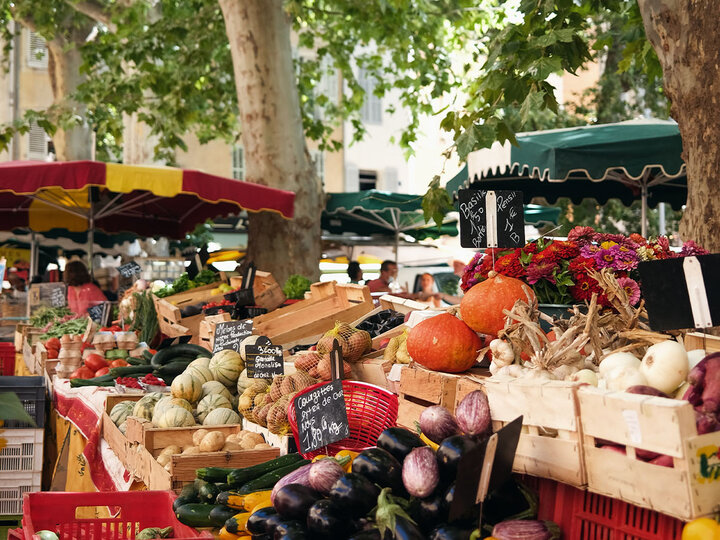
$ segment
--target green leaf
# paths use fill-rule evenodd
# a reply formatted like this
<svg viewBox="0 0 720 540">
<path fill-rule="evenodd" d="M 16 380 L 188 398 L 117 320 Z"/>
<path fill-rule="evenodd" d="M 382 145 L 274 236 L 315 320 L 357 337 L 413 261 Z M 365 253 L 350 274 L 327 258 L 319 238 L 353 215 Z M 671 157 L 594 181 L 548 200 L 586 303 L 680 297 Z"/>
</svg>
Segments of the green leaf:
<svg viewBox="0 0 720 540">
<path fill-rule="evenodd" d="M 523 124 L 526 123 L 532 111 L 539 110 L 543 103 L 543 95 L 536 91 L 531 91 L 526 98 L 522 104 L 520 111 L 520 117 Z"/>
<path fill-rule="evenodd" d="M 10 420 L 23 422 L 36 426 L 34 419 L 27 413 L 22 403 L 14 392 L 10 392 L 0 394 L 0 420 L 6 421 Z"/>
</svg>

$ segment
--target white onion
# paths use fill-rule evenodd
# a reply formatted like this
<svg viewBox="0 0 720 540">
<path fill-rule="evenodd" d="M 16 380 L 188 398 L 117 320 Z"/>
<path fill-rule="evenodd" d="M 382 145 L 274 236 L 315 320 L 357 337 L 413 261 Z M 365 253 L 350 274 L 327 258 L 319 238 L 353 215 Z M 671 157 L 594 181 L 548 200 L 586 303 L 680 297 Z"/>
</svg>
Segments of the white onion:
<svg viewBox="0 0 720 540">
<path fill-rule="evenodd" d="M 597 374 L 593 371 L 589 369 L 583 369 L 571 375 L 569 378 L 570 381 L 588 384 L 594 386 L 598 387 L 598 379 Z"/>
<path fill-rule="evenodd" d="M 620 367 L 627 367 L 637 369 L 640 367 L 640 360 L 632 354 L 628 352 L 616 352 L 618 353 L 613 353 L 603 358 L 599 365 L 599 372 L 601 377 L 606 377 L 611 372 Z"/>
<path fill-rule="evenodd" d="M 682 344 L 672 340 L 668 340 L 649 347 L 641 363 L 640 371 L 647 380 L 647 384 L 667 394 L 671 394 L 686 380 L 689 370 L 688 354 Z"/>
<path fill-rule="evenodd" d="M 623 391 L 632 386 L 643 385 L 649 385 L 644 375 L 636 368 L 626 366 L 624 367 L 618 367 L 605 376 L 608 390 Z"/>
</svg>

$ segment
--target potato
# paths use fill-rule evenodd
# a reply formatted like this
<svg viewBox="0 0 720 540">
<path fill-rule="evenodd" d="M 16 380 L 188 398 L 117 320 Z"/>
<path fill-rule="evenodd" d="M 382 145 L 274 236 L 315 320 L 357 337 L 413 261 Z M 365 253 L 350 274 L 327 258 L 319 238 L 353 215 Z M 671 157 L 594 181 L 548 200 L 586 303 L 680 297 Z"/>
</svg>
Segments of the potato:
<svg viewBox="0 0 720 540">
<path fill-rule="evenodd" d="M 163 449 L 160 453 L 161 455 L 166 454 L 171 455 L 176 454 L 180 454 L 182 450 L 181 450 L 180 446 L 176 445 L 171 445 Z"/>
<path fill-rule="evenodd" d="M 235 433 L 228 435 L 225 440 L 226 443 L 230 443 L 237 444 L 239 445 L 240 441 L 240 434 L 238 433 Z"/>
<path fill-rule="evenodd" d="M 213 431 L 205 435 L 200 443 L 199 448 L 201 452 L 213 452 L 218 451 L 224 447 L 225 441 L 225 437 L 221 432 Z"/>
<path fill-rule="evenodd" d="M 265 441 L 262 435 L 257 433 L 250 432 L 244 437 L 242 439 L 240 445 L 245 449 L 250 449 L 254 448 L 256 444 L 264 443 Z"/>
<path fill-rule="evenodd" d="M 200 429 L 194 432 L 192 437 L 193 445 L 198 446 L 199 446 L 202 439 L 210 432 L 206 429 Z"/>
<path fill-rule="evenodd" d="M 198 446 L 188 446 L 183 450 L 182 455 L 192 455 L 199 454 L 200 450 Z"/>
<path fill-rule="evenodd" d="M 162 454 L 157 457 L 157 462 L 163 467 L 167 465 L 171 462 L 171 456 L 168 454 Z"/>
<path fill-rule="evenodd" d="M 270 444 L 266 443 L 261 443 L 256 445 L 252 448 L 257 449 L 269 449 L 273 448 Z"/>
<path fill-rule="evenodd" d="M 226 441 L 224 447 L 223 445 L 222 451 L 239 451 L 243 449 L 239 443 Z"/>
</svg>

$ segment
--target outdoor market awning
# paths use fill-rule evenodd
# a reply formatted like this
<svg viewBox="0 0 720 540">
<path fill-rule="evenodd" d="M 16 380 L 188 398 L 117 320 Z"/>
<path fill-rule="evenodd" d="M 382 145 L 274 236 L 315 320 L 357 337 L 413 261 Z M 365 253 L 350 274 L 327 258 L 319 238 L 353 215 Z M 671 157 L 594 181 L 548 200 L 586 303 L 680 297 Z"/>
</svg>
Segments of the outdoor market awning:
<svg viewBox="0 0 720 540">
<path fill-rule="evenodd" d="M 670 203 L 677 211 L 685 204 L 687 191 L 685 165 L 681 157 L 682 143 L 676 122 L 648 119 L 616 123 L 527 133 L 517 135 L 518 146 L 496 143 L 489 149 L 480 150 L 469 154 L 467 167 L 446 184 L 446 189 L 454 196 L 458 190 L 469 186 L 493 190 L 510 189 L 523 191 L 525 201 L 542 196 L 552 204 L 560 197 L 567 197 L 578 204 L 585 198 L 593 198 L 603 205 L 611 198 L 618 198 L 626 205 L 644 198 L 648 205 L 655 206 L 660 202 Z"/>
<path fill-rule="evenodd" d="M 71 162 L 12 162 L 0 163 L 0 224 L 7 230 L 19 227 L 27 227 L 37 232 L 50 231 L 61 227 L 75 233 L 98 228 L 110 233 L 129 232 L 148 237 L 163 236 L 181 238 L 198 224 L 214 217 L 235 214 L 243 210 L 276 212 L 286 218 L 293 217 L 294 193 L 256 184 L 224 178 L 193 170 L 125 165 L 86 161 Z"/>
</svg>

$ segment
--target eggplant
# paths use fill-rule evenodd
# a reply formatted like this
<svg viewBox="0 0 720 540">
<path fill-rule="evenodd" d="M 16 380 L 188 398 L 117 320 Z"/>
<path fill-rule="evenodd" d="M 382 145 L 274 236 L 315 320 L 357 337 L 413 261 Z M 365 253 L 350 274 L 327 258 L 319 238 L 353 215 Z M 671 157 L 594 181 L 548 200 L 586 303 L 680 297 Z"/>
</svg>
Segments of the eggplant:
<svg viewBox="0 0 720 540">
<path fill-rule="evenodd" d="M 445 524 L 438 527 L 431 532 L 429 536 L 429 540 L 469 540 L 472 533 L 472 529 L 465 529 L 450 525 Z"/>
<path fill-rule="evenodd" d="M 398 427 L 392 427 L 383 431 L 379 436 L 377 442 L 377 446 L 389 452 L 399 463 L 403 463 L 405 458 L 413 448 L 426 446 L 418 435 L 404 428 Z"/>
<path fill-rule="evenodd" d="M 275 498 L 273 505 L 278 514 L 287 519 L 292 520 L 300 520 L 305 521 L 310 507 L 319 499 L 319 494 L 311 488 L 301 484 L 288 484 L 277 492 Z"/>
<path fill-rule="evenodd" d="M 378 528 L 374 527 L 376 528 L 367 529 L 359 531 L 349 537 L 348 536 L 348 540 L 384 540 Z"/>
<path fill-rule="evenodd" d="M 439 470 L 435 452 L 429 447 L 414 448 L 405 459 L 402 469 L 402 480 L 405 488 L 412 496 L 424 498 L 431 495 L 435 490 L 439 482 Z"/>
<path fill-rule="evenodd" d="M 390 453 L 382 448 L 371 448 L 365 450 L 355 457 L 352 463 L 352 472 L 360 474 L 372 482 L 382 487 L 390 487 L 394 493 L 399 494 L 403 492 L 402 468 L 401 463 Z"/>
<path fill-rule="evenodd" d="M 266 535 L 266 523 L 270 517 L 277 514 L 276 510 L 271 506 L 262 508 L 254 512 L 249 518 L 246 525 L 246 530 L 253 535 Z"/>
<path fill-rule="evenodd" d="M 280 515 L 276 513 L 267 518 L 265 522 L 265 533 L 270 539 L 274 538 L 275 531 L 278 525 L 282 523 L 288 521 Z"/>
<path fill-rule="evenodd" d="M 444 493 L 436 493 L 428 497 L 421 499 L 413 498 L 409 512 L 411 516 L 423 530 L 428 530 L 447 520 L 447 514 L 444 503 Z"/>
<path fill-rule="evenodd" d="M 395 518 L 395 529 L 391 532 L 390 537 L 396 540 L 426 540 L 426 537 L 416 525 L 402 515 L 397 515 Z"/>
<path fill-rule="evenodd" d="M 458 517 L 454 524 L 461 525 L 469 524 L 477 520 L 479 513 L 479 507 L 475 505 L 470 507 L 464 514 Z M 443 501 L 443 516 L 446 520 L 449 517 L 450 509 L 455 497 L 455 483 L 453 483 L 444 494 Z"/>
<path fill-rule="evenodd" d="M 455 482 L 457 475 L 457 471 L 459 463 L 463 455 L 469 451 L 475 448 L 478 444 L 475 439 L 469 436 L 459 435 L 449 437 L 442 441 L 436 453 L 441 479 L 445 482 Z"/>
<path fill-rule="evenodd" d="M 310 508 L 307 515 L 307 530 L 313 537 L 332 538 L 345 538 L 354 528 L 354 524 L 348 518 L 333 502 L 328 499 L 322 499 L 314 503 Z"/>
<path fill-rule="evenodd" d="M 329 494 L 329 499 L 335 503 L 341 511 L 346 512 L 348 516 L 357 517 L 362 517 L 368 514 L 369 511 L 376 506 L 378 496 L 380 492 L 379 488 L 369 480 L 363 476 L 356 473 L 345 473 L 333 486 Z"/>
<path fill-rule="evenodd" d="M 302 523 L 296 520 L 282 520 L 276 525 L 273 536 L 274 540 L 303 540 L 308 537 L 305 529 Z"/>
</svg>

